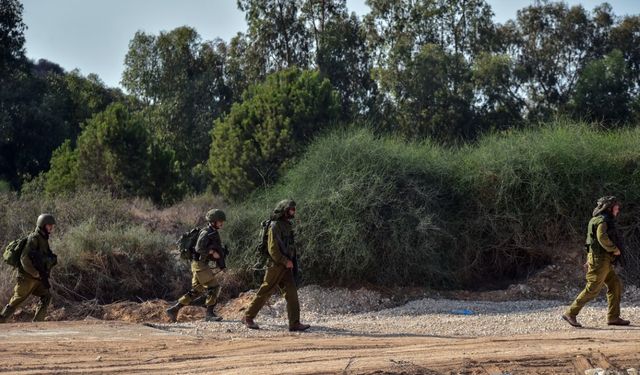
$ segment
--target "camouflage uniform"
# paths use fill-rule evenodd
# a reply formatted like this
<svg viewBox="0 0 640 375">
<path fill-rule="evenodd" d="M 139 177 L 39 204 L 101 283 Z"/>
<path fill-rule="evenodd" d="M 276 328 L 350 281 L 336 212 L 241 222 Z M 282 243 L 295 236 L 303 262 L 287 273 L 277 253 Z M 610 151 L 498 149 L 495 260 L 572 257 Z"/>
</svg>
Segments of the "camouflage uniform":
<svg viewBox="0 0 640 375">
<path fill-rule="evenodd" d="M 47 279 L 50 271 L 57 263 L 57 257 L 51 250 L 48 243 L 49 236 L 43 226 L 39 226 L 29 236 L 25 247 L 22 251 L 20 259 L 20 263 L 17 273 L 17 281 L 13 295 L 8 303 L 0 314 L 0 323 L 4 323 L 23 302 L 31 295 L 39 297 L 40 301 L 34 316 L 33 321 L 43 321 L 46 315 L 51 299 L 50 286 Z M 42 274 L 46 272 L 46 276 Z"/>
<path fill-rule="evenodd" d="M 224 251 L 218 231 L 214 226 L 214 222 L 218 221 L 222 222 L 226 220 L 226 216 L 223 211 L 216 209 L 208 211 L 205 217 L 209 224 L 208 226 L 200 231 L 191 262 L 192 280 L 192 286 L 191 290 L 181 297 L 175 305 L 166 310 L 167 314 L 172 322 L 176 322 L 178 311 L 184 306 L 188 305 L 195 299 L 205 294 L 206 296 L 205 304 L 207 308 L 206 312 L 205 321 L 219 321 L 223 319 L 214 313 L 214 307 L 220 294 L 221 288 L 212 269 L 208 263 L 215 260 L 209 252 L 213 251 L 217 253 L 220 257 L 224 257 Z"/>
<path fill-rule="evenodd" d="M 220 286 L 208 262 L 215 260 L 209 255 L 209 251 L 213 250 L 222 254 L 222 243 L 218 231 L 210 225 L 201 230 L 198 239 L 196 246 L 196 251 L 194 258 L 191 262 L 192 280 L 192 289 L 178 300 L 181 305 L 188 305 L 196 298 L 206 293 L 206 297 L 205 306 L 212 306 L 216 304 L 220 291 Z"/>
<path fill-rule="evenodd" d="M 267 269 L 263 282 L 254 298 L 247 309 L 243 321 L 249 328 L 259 328 L 252 321 L 277 288 L 283 292 L 287 305 L 287 311 L 290 331 L 302 331 L 310 327 L 300 323 L 300 309 L 295 279 L 294 275 L 297 257 L 294 239 L 294 234 L 291 222 L 285 216 L 287 209 L 295 207 L 295 202 L 287 199 L 279 203 L 274 211 L 268 234 L 268 251 L 270 256 L 268 260 Z M 294 268 L 285 267 L 290 260 L 294 264 Z"/>
<path fill-rule="evenodd" d="M 622 284 L 615 271 L 613 263 L 617 257 L 613 254 L 619 251 L 621 242 L 615 227 L 615 217 L 607 210 L 617 203 L 614 197 L 604 197 L 599 200 L 599 204 L 594 211 L 594 215 L 589 222 L 588 226 L 586 244 L 588 248 L 587 262 L 588 268 L 586 275 L 587 284 L 568 309 L 563 317 L 575 326 L 580 326 L 575 319 L 583 307 L 590 301 L 598 296 L 603 286 L 607 286 L 608 311 L 607 316 L 609 324 L 616 324 L 625 325 L 629 322 L 620 319 L 620 307 L 622 288 Z M 612 201 L 608 206 L 604 205 L 606 198 Z"/>
</svg>

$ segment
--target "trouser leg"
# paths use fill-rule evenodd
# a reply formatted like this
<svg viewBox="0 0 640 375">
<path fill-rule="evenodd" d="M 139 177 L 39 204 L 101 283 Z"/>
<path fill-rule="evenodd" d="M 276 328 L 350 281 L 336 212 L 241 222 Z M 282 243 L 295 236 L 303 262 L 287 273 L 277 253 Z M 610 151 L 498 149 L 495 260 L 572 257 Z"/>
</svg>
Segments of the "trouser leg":
<svg viewBox="0 0 640 375">
<path fill-rule="evenodd" d="M 597 297 L 603 286 L 608 273 L 608 269 L 607 264 L 603 263 L 599 264 L 593 262 L 589 264 L 589 269 L 586 276 L 587 284 L 583 290 L 576 298 L 569 308 L 566 313 L 572 316 L 577 316 L 583 307 L 590 301 Z"/>
<path fill-rule="evenodd" d="M 614 271 L 612 266 L 611 269 L 604 281 L 608 288 L 607 292 L 608 310 L 608 321 L 612 321 L 618 319 L 620 316 L 620 308 L 622 289 L 622 284 L 619 278 Z"/>
<path fill-rule="evenodd" d="M 286 268 L 279 265 L 275 265 L 267 269 L 263 282 L 254 298 L 245 312 L 245 317 L 251 319 L 255 318 L 258 313 L 275 290 L 279 283 L 283 273 Z"/>
<path fill-rule="evenodd" d="M 289 323 L 289 327 L 293 327 L 300 322 L 300 309 L 298 295 L 295 281 L 291 270 L 286 270 L 283 276 L 279 285 L 284 294 L 285 299 L 287 304 L 287 311 Z"/>
</svg>

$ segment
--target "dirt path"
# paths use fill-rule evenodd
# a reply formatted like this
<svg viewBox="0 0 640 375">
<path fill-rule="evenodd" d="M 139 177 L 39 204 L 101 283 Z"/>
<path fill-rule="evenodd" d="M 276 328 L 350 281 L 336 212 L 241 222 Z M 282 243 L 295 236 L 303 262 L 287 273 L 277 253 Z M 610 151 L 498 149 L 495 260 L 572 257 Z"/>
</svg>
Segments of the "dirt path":
<svg viewBox="0 0 640 375">
<path fill-rule="evenodd" d="M 81 322 L 50 322 L 35 324 L 24 323 L 3 325 L 0 334 L 0 372 L 22 374 L 51 373 L 112 373 L 133 374 L 152 373 L 183 374 L 222 373 L 247 375 L 254 374 L 316 373 L 339 374 L 421 374 L 444 373 L 488 374 L 513 373 L 584 374 L 584 368 L 595 367 L 624 369 L 640 367 L 640 327 L 605 329 L 585 329 L 506 337 L 442 337 L 423 335 L 384 335 L 370 336 L 345 332 L 338 334 L 317 333 L 293 334 L 286 332 L 271 337 L 239 338 L 229 334 L 213 334 L 206 331 L 186 334 L 180 326 L 171 327 L 117 322 L 85 321 Z M 231 326 L 237 322 L 222 322 Z"/>
</svg>

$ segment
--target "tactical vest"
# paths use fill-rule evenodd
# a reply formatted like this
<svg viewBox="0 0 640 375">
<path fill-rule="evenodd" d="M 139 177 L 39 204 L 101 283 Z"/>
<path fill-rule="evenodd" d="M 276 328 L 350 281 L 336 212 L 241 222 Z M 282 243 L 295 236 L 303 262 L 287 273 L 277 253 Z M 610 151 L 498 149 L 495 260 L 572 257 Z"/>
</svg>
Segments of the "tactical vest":
<svg viewBox="0 0 640 375">
<path fill-rule="evenodd" d="M 599 225 L 606 221 L 604 215 L 599 215 L 592 217 L 589 222 L 588 227 L 586 242 L 586 246 L 593 255 L 597 257 L 602 256 L 608 253 L 601 245 L 597 238 L 597 229 Z"/>
</svg>

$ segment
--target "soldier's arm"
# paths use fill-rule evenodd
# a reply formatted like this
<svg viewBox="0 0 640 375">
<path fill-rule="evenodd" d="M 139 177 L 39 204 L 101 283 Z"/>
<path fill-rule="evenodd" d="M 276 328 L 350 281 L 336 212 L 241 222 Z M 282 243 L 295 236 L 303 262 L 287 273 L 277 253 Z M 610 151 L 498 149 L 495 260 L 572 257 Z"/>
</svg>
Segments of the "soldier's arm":
<svg viewBox="0 0 640 375">
<path fill-rule="evenodd" d="M 608 227 L 605 221 L 604 223 L 599 224 L 597 228 L 597 238 L 599 242 L 606 251 L 612 253 L 619 251 L 619 249 L 616 245 L 611 239 L 607 233 Z"/>
<path fill-rule="evenodd" d="M 31 252 L 37 249 L 37 239 L 33 237 L 30 237 L 25 247 L 22 252 L 20 260 L 22 268 L 25 272 L 31 275 L 32 277 L 37 278 L 40 276 L 39 273 L 33 264 L 30 255 Z"/>
<path fill-rule="evenodd" d="M 286 266 L 289 259 L 282 254 L 279 244 L 281 243 L 281 239 L 279 237 L 279 232 L 276 227 L 277 225 L 276 223 L 269 228 L 268 235 L 268 251 L 271 257 L 276 263 Z"/>
<path fill-rule="evenodd" d="M 201 231 L 195 247 L 196 251 L 203 256 L 207 256 L 211 250 L 213 250 L 219 253 L 222 247 L 219 235 L 218 233 L 211 233 L 211 234 L 207 231 Z"/>
</svg>

